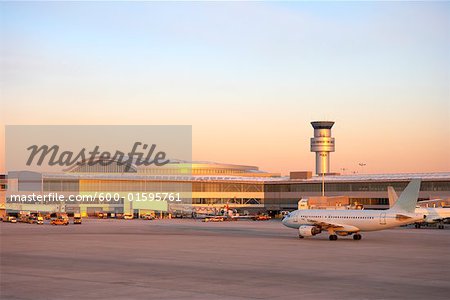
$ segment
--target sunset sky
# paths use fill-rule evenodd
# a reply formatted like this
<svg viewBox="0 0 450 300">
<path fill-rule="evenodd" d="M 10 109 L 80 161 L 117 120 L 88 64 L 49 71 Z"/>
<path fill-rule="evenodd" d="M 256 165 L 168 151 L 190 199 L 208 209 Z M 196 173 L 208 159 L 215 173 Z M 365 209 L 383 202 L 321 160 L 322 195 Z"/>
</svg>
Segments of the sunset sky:
<svg viewBox="0 0 450 300">
<path fill-rule="evenodd" d="M 396 2 L 288 3 L 268 2 L 165 3 L 119 2 L 71 3 L 10 3 L 0 2 L 0 126 L 0 140 L 4 140 L 4 124 L 136 124 L 140 125 L 179 124 L 193 126 L 193 159 L 259 166 L 263 170 L 285 173 L 296 170 L 314 170 L 314 153 L 309 152 L 309 139 L 314 134 L 310 122 L 316 120 L 334 120 L 333 135 L 336 139 L 336 152 L 331 154 L 331 168 L 333 172 L 351 171 L 377 173 L 450 171 L 450 2 Z M 0 168 L 4 168 L 4 146 L 2 142 Z M 357 164 L 361 162 L 368 164 L 363 171 Z"/>
</svg>

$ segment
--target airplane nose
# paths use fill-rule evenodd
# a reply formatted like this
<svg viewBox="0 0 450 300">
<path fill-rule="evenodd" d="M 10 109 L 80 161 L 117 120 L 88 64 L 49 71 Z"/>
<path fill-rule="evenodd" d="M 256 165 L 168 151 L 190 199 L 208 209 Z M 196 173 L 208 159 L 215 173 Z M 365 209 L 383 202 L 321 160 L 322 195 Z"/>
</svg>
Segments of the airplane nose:
<svg viewBox="0 0 450 300">
<path fill-rule="evenodd" d="M 285 225 L 287 224 L 288 217 L 286 215 L 282 220 L 282 224 Z"/>
</svg>

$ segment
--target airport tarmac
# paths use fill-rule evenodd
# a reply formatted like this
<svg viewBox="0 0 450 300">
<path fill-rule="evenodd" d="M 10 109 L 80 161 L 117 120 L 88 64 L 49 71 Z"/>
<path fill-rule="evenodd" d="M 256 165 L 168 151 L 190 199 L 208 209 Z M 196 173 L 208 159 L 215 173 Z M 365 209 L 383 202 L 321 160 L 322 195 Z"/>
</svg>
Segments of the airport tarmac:
<svg viewBox="0 0 450 300">
<path fill-rule="evenodd" d="M 286 228 L 277 220 L 264 222 L 244 221 L 216 223 L 207 223 L 191 220 L 109 220 L 85 219 L 82 225 L 61 226 L 0 223 L 1 239 L 1 299 L 237 299 L 448 299 L 450 295 L 450 226 L 443 230 L 402 228 L 377 232 L 363 233 L 363 239 L 358 241 L 342 236 L 336 241 L 329 241 L 326 234 L 307 239 L 298 240 L 296 230 Z"/>
</svg>

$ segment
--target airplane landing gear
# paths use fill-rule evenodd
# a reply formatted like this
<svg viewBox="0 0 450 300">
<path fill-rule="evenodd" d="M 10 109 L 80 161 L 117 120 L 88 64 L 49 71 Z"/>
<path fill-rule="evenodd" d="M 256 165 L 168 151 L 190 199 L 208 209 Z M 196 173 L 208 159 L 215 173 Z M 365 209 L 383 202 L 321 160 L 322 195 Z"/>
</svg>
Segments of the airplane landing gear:
<svg viewBox="0 0 450 300">
<path fill-rule="evenodd" d="M 415 225 L 415 229 L 416 227 L 417 229 L 421 227 L 422 226 L 418 223 L 416 223 Z"/>
<path fill-rule="evenodd" d="M 354 234 L 353 237 L 354 240 L 361 240 L 362 236 L 359 234 Z"/>
<path fill-rule="evenodd" d="M 330 241 L 337 240 L 337 235 L 333 234 L 332 233 L 329 237 L 329 239 Z"/>
<path fill-rule="evenodd" d="M 444 225 L 442 224 L 438 224 L 437 228 L 438 226 L 438 229 L 444 229 Z"/>
<path fill-rule="evenodd" d="M 305 236 L 299 235 L 299 239 L 303 239 L 304 237 Z"/>
</svg>

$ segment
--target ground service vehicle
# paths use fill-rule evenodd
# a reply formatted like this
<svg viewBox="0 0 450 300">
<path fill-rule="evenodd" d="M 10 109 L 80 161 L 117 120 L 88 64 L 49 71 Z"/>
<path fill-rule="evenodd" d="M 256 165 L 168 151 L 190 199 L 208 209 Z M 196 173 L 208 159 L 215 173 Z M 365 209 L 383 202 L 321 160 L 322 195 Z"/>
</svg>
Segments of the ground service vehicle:
<svg viewBox="0 0 450 300">
<path fill-rule="evenodd" d="M 224 216 L 214 216 L 210 217 L 207 217 L 203 219 L 203 222 L 222 222 L 226 219 L 225 218 Z"/>
<path fill-rule="evenodd" d="M 124 214 L 123 217 L 123 219 L 129 220 L 133 219 L 133 215 L 131 214 Z"/>
<path fill-rule="evenodd" d="M 67 225 L 69 224 L 69 220 L 67 216 L 61 216 L 61 215 L 54 218 L 52 218 L 50 224 L 53 225 Z"/>
<path fill-rule="evenodd" d="M 37 223 L 37 217 L 33 215 L 30 215 L 27 220 L 27 223 L 32 224 Z"/>
<path fill-rule="evenodd" d="M 259 215 L 254 218 L 255 221 L 263 221 L 270 220 L 271 218 L 270 216 L 266 215 Z"/>
<path fill-rule="evenodd" d="M 76 224 L 81 224 L 82 222 L 81 214 L 77 213 L 76 214 L 75 212 L 74 217 L 73 223 Z"/>
<path fill-rule="evenodd" d="M 28 223 L 29 217 L 28 215 L 20 215 L 18 219 L 19 222 L 24 223 Z"/>
<path fill-rule="evenodd" d="M 17 219 L 13 216 L 6 216 L 3 218 L 3 222 L 17 223 Z"/>
</svg>

